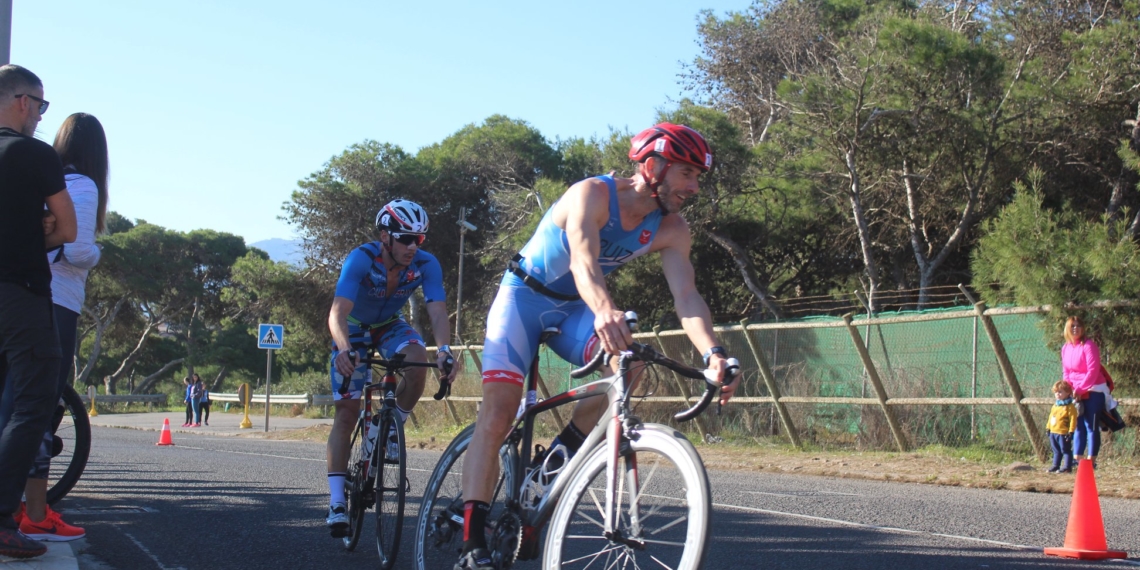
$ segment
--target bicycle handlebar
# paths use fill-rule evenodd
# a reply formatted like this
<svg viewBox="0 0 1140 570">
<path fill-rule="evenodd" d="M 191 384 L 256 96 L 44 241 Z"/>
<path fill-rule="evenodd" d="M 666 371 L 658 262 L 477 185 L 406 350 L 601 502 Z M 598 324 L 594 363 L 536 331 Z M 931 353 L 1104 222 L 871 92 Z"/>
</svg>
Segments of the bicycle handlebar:
<svg viewBox="0 0 1140 570">
<path fill-rule="evenodd" d="M 705 392 L 694 406 L 674 415 L 674 419 L 680 422 L 688 421 L 700 415 L 712 401 L 723 384 L 730 383 L 740 372 L 740 364 L 736 358 L 729 358 L 723 382 L 717 383 L 715 372 L 710 369 L 703 370 L 690 367 L 664 356 L 651 346 L 639 343 L 633 343 L 628 348 L 629 355 L 635 360 L 661 365 L 684 377 L 696 380 L 704 380 L 706 384 Z M 588 364 L 570 372 L 572 378 L 579 379 L 591 374 L 612 356 L 601 350 Z"/>
<path fill-rule="evenodd" d="M 405 361 L 403 354 L 397 354 L 395 358 L 389 359 L 373 359 L 369 358 L 359 359 L 355 352 L 350 355 L 355 365 L 364 364 L 371 366 L 380 366 L 386 370 L 392 372 L 414 367 L 438 368 L 438 363 Z M 450 394 L 450 383 L 445 380 L 454 365 L 453 358 L 448 358 L 443 367 L 443 374 L 439 379 L 441 385 L 439 391 L 433 396 L 437 401 Z M 351 376 L 342 376 L 342 383 L 337 392 L 343 395 L 348 393 L 348 384 L 351 379 Z"/>
<path fill-rule="evenodd" d="M 451 389 L 451 382 L 448 381 L 447 378 L 454 366 L 454 359 L 449 355 L 441 372 L 443 373 L 438 377 L 440 385 L 438 390 L 433 396 L 434 399 L 438 401 L 450 395 Z"/>
</svg>

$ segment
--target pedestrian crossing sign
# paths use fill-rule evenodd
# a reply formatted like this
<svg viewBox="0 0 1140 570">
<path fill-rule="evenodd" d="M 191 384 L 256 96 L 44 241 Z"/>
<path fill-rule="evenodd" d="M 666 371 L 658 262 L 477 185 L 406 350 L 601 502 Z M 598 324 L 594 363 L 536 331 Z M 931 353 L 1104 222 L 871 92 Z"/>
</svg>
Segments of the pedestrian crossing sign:
<svg viewBox="0 0 1140 570">
<path fill-rule="evenodd" d="M 283 325 L 279 324 L 259 324 L 258 341 L 258 348 L 263 349 L 270 349 L 277 350 L 282 348 L 283 342 Z"/>
</svg>

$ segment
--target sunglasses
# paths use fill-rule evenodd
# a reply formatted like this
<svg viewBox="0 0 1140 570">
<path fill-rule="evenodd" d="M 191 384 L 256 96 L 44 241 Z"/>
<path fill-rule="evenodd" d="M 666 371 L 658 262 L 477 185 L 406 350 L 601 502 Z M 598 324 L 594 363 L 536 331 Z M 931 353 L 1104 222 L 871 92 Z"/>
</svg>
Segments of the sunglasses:
<svg viewBox="0 0 1140 570">
<path fill-rule="evenodd" d="M 421 234 L 391 233 L 391 236 L 397 241 L 402 244 L 409 246 L 414 244 L 418 246 L 423 244 L 427 235 Z"/>
<path fill-rule="evenodd" d="M 18 94 L 14 98 L 18 98 L 26 96 L 39 103 L 39 114 L 41 115 L 45 114 L 49 106 L 49 102 L 33 95 L 27 94 Z"/>
</svg>

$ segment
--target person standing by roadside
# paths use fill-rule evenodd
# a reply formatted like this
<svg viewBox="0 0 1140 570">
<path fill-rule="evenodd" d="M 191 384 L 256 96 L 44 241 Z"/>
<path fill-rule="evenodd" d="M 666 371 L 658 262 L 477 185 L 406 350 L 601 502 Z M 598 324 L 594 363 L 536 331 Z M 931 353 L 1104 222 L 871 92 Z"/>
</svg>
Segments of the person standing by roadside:
<svg viewBox="0 0 1140 570">
<path fill-rule="evenodd" d="M 55 323 L 59 336 L 62 355 L 57 389 L 61 393 L 71 379 L 76 345 L 78 320 L 85 298 L 85 283 L 89 272 L 100 260 L 101 251 L 95 242 L 97 235 L 103 231 L 108 197 L 107 184 L 109 165 L 107 141 L 102 124 L 93 116 L 86 113 L 75 113 L 66 118 L 56 135 L 53 145 L 64 167 L 64 176 L 68 191 L 74 206 L 78 231 L 75 242 L 63 245 L 47 254 L 52 273 L 51 286 Z M 51 457 L 53 430 L 48 429 L 25 487 L 26 515 L 20 523 L 20 531 L 29 537 L 44 541 L 68 541 L 83 538 L 86 532 L 81 528 L 67 523 L 47 504 L 46 496 Z M 62 409 L 57 409 L 57 416 L 62 415 Z"/>
<path fill-rule="evenodd" d="M 211 403 L 208 388 L 206 388 L 203 381 L 203 386 L 201 398 L 199 406 L 201 410 L 203 423 L 204 425 L 209 426 L 208 419 L 209 421 Z M 196 373 L 195 377 L 200 383 L 201 381 Z"/>
<path fill-rule="evenodd" d="M 1053 390 L 1056 401 L 1050 412 L 1047 428 L 1053 453 L 1052 467 L 1047 471 L 1051 473 L 1070 473 L 1073 463 L 1072 442 L 1074 429 L 1076 429 L 1078 413 L 1074 401 L 1072 387 L 1063 380 L 1054 383 Z"/>
<path fill-rule="evenodd" d="M 190 401 L 193 408 L 194 416 L 194 422 L 190 427 L 201 427 L 202 423 L 202 414 L 201 403 L 205 390 L 204 384 L 198 375 L 195 372 L 190 387 Z"/>
<path fill-rule="evenodd" d="M 1093 340 L 1087 337 L 1084 325 L 1080 317 L 1069 317 L 1065 324 L 1064 337 L 1066 341 L 1061 350 L 1061 356 L 1063 368 L 1063 378 L 1073 389 L 1075 399 L 1079 402 L 1079 415 L 1073 439 L 1073 455 L 1078 461 L 1083 455 L 1093 461 L 1093 467 L 1101 446 L 1101 436 L 1098 426 L 1098 419 L 1101 413 L 1107 409 L 1111 398 L 1105 377 L 1102 372 L 1099 348 Z"/>
<path fill-rule="evenodd" d="M 58 378 L 61 356 L 59 338 L 52 313 L 51 287 L 52 275 L 44 252 L 76 240 L 77 228 L 74 206 L 66 189 L 61 161 L 52 147 L 31 137 L 49 104 L 45 99 L 42 81 L 33 73 L 17 64 L 0 66 L 0 378 L 5 396 L 12 402 L 12 413 L 0 432 L 0 554 L 21 559 L 42 555 L 47 547 L 22 535 L 13 516 L 17 512 L 32 463 L 58 403 Z"/>
<path fill-rule="evenodd" d="M 189 375 L 188 377 L 184 377 L 184 392 L 185 414 L 185 419 L 184 424 L 180 427 L 190 427 L 193 423 L 193 409 L 191 401 L 192 379 Z"/>
</svg>

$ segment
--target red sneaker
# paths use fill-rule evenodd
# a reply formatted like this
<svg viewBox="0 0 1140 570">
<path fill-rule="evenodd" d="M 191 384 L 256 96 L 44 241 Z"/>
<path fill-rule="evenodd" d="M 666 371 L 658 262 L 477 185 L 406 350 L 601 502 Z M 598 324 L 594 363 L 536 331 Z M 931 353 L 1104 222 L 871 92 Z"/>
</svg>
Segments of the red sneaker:
<svg viewBox="0 0 1140 570">
<path fill-rule="evenodd" d="M 30 538 L 41 541 L 58 542 L 71 541 L 85 537 L 84 529 L 64 522 L 58 513 L 47 507 L 46 511 L 47 515 L 44 520 L 36 523 L 26 516 L 20 526 L 20 532 Z"/>
<path fill-rule="evenodd" d="M 190 427 L 200 427 L 203 425 L 200 423 L 195 423 Z"/>
<path fill-rule="evenodd" d="M 18 511 L 12 516 L 18 526 L 20 525 L 26 516 L 26 503 L 21 502 Z"/>
</svg>

